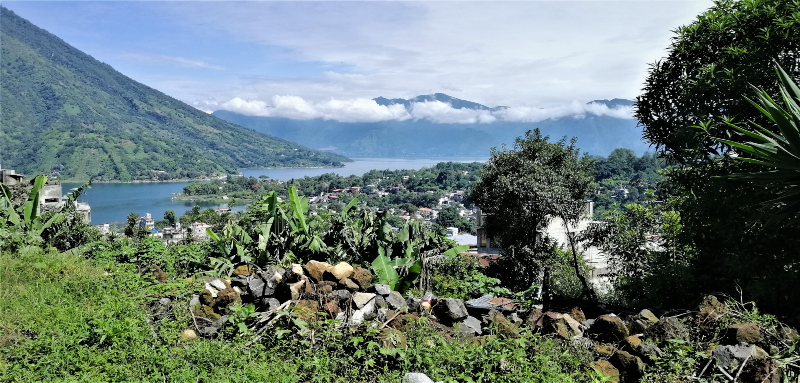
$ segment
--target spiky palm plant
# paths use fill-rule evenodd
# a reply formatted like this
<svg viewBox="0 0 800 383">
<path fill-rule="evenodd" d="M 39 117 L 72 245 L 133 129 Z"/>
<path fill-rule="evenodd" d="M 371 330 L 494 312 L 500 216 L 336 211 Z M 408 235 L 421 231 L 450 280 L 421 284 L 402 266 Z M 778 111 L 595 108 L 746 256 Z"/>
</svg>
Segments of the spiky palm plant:
<svg viewBox="0 0 800 383">
<path fill-rule="evenodd" d="M 732 178 L 761 184 L 778 193 L 775 198 L 762 202 L 765 206 L 779 207 L 778 211 L 769 218 L 768 224 L 790 219 L 784 223 L 788 225 L 797 224 L 800 220 L 800 182 L 800 89 L 782 67 L 776 64 L 776 72 L 781 82 L 780 91 L 785 108 L 781 106 L 764 91 L 756 88 L 756 101 L 748 98 L 749 102 L 757 108 L 777 126 L 777 132 L 773 132 L 755 123 L 751 123 L 756 129 L 752 131 L 730 123 L 730 126 L 743 134 L 742 140 L 717 139 L 717 141 L 729 145 L 737 152 L 736 160 L 763 166 L 771 169 L 758 172 L 738 173 L 729 176 Z"/>
</svg>

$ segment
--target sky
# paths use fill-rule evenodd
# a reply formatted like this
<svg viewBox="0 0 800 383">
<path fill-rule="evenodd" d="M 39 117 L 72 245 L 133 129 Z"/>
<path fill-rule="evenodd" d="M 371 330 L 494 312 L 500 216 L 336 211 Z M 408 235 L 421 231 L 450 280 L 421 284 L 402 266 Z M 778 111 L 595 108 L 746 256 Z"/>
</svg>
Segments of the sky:
<svg viewBox="0 0 800 383">
<path fill-rule="evenodd" d="M 567 115 L 596 114 L 632 119 L 631 111 L 585 104 L 591 100 L 616 98 L 635 99 L 645 81 L 649 64 L 665 56 L 674 30 L 695 20 L 698 15 L 713 5 L 711 0 L 677 1 L 424 1 L 402 2 L 374 1 L 225 1 L 2 1 L 2 5 L 128 76 L 207 112 L 223 109 L 251 115 L 308 119 L 317 118 L 342 121 L 377 121 L 425 118 L 440 122 L 461 123 L 488 123 L 496 121 L 535 121 Z M 437 92 L 490 106 L 509 106 L 499 112 L 458 110 L 440 102 L 414 103 L 411 108 L 377 105 L 373 97 L 408 98 Z"/>
</svg>

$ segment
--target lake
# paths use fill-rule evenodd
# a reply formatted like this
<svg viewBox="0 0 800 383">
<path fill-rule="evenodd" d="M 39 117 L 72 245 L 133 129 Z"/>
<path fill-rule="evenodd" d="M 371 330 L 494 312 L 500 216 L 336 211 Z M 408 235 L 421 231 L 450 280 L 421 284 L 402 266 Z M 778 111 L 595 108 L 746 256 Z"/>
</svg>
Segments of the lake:
<svg viewBox="0 0 800 383">
<path fill-rule="evenodd" d="M 94 184 L 79 199 L 90 204 L 92 212 L 92 224 L 115 222 L 124 222 L 128 214 L 135 212 L 141 216 L 150 212 L 155 220 L 162 219 L 165 211 L 174 210 L 179 216 L 196 205 L 206 208 L 213 208 L 223 206 L 218 204 L 171 200 L 172 194 L 181 192 L 189 182 L 161 182 L 157 183 L 104 183 Z M 272 178 L 286 181 L 307 176 L 316 176 L 326 173 L 334 173 L 341 176 L 355 175 L 360 176 L 373 169 L 384 170 L 418 169 L 442 162 L 485 162 L 488 158 L 461 157 L 460 158 L 410 159 L 364 158 L 355 159 L 341 168 L 297 168 L 275 169 L 241 169 L 241 173 L 247 177 L 258 177 L 262 175 Z M 63 183 L 63 193 L 68 193 L 70 189 L 81 186 L 77 183 Z M 239 211 L 245 207 L 237 207 Z"/>
</svg>

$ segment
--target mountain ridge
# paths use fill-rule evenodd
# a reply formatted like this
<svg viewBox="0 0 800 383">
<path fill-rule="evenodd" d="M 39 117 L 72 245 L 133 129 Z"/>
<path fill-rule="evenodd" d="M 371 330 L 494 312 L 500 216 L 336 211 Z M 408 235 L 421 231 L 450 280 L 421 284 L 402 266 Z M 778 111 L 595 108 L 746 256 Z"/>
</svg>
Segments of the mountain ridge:
<svg viewBox="0 0 800 383">
<path fill-rule="evenodd" d="M 209 115 L 126 76 L 33 24 L 4 7 L 0 7 L 0 42 L 3 58 L 0 69 L 3 79 L 0 89 L 0 153 L 3 166 L 25 174 L 46 173 L 65 179 L 109 181 L 162 180 L 181 178 L 202 178 L 215 175 L 235 173 L 237 168 L 262 167 L 340 166 L 349 159 L 336 154 L 317 151 L 288 141 L 243 128 Z"/>
</svg>

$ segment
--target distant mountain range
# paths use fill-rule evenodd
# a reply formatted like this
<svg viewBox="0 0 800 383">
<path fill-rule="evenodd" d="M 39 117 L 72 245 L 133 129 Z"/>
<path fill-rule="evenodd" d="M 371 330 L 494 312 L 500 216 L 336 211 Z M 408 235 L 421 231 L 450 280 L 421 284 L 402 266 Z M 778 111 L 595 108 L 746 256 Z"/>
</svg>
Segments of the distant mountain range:
<svg viewBox="0 0 800 383">
<path fill-rule="evenodd" d="M 240 167 L 277 167 L 338 166 L 349 159 L 337 154 L 315 150 L 234 125 L 207 114 L 129 78 L 4 8 L 0 6 L 0 32 L 1 63 L 0 101 L 0 165 L 27 174 L 59 174 L 62 179 L 120 181 L 186 178 L 196 178 L 235 172 Z"/>
<path fill-rule="evenodd" d="M 393 120 L 378 122 L 342 122 L 318 119 L 310 120 L 298 120 L 276 117 L 255 117 L 218 109 L 213 115 L 235 124 L 314 148 L 333 152 L 352 157 L 429 157 L 488 156 L 492 147 L 513 146 L 515 139 L 523 135 L 526 131 L 538 128 L 553 140 L 557 140 L 564 136 L 578 138 L 578 146 L 584 151 L 594 155 L 607 155 L 615 148 L 627 148 L 641 154 L 649 148 L 641 139 L 642 132 L 634 119 L 587 113 L 577 114 L 535 122 L 516 122 L 499 119 L 490 123 L 441 123 L 426 119 Z M 447 104 L 452 108 L 501 113 L 508 108 L 503 106 L 492 107 L 456 98 L 440 93 L 407 99 L 389 99 L 381 97 L 372 99 L 381 106 L 401 105 L 410 110 L 417 103 L 437 101 Z M 589 103 L 604 105 L 611 109 L 632 107 L 634 101 L 621 99 L 593 101 Z"/>
</svg>

